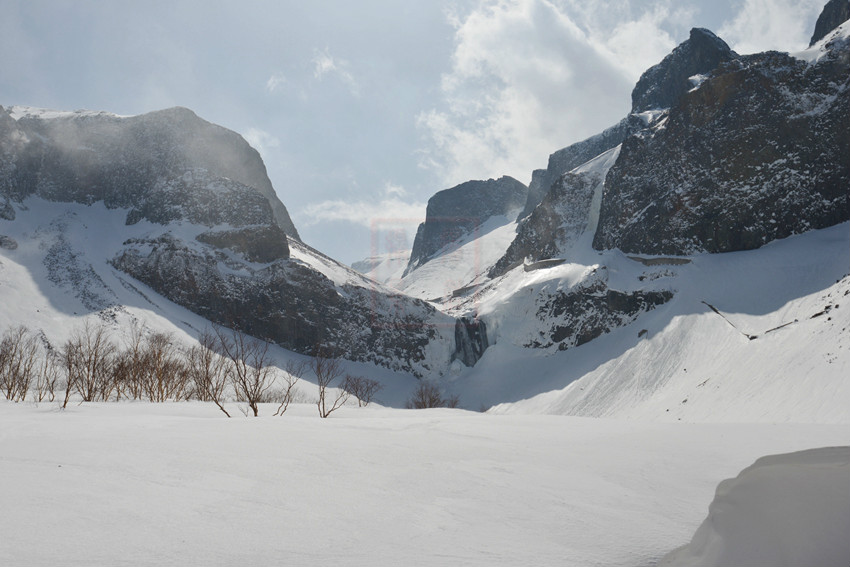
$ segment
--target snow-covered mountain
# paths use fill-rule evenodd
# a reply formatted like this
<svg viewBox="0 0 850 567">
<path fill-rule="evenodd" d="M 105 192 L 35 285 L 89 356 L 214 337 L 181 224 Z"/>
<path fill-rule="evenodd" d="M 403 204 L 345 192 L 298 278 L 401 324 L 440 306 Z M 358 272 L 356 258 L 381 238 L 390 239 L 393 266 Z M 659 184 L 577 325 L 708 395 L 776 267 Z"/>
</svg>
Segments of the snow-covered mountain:
<svg viewBox="0 0 850 567">
<path fill-rule="evenodd" d="M 453 348 L 454 320 L 421 301 L 390 290 L 301 243 L 283 204 L 275 196 L 259 155 L 237 134 L 208 123 L 182 108 L 133 117 L 87 112 L 63 113 L 13 107 L 10 111 L 0 109 L 0 146 L 3 156 L 0 186 L 4 205 L 0 229 L 6 243 L 2 254 L 11 262 L 40 274 L 34 281 L 49 295 L 68 294 L 78 302 L 70 311 L 103 313 L 124 306 L 124 287 L 149 298 L 151 291 L 214 322 L 234 327 L 297 352 L 309 353 L 321 344 L 352 360 L 365 361 L 416 374 L 437 373 L 448 364 Z"/>
<path fill-rule="evenodd" d="M 700 29 L 641 77 L 632 95 L 633 112 L 614 128 L 550 155 L 549 169 L 535 172 L 530 189 L 510 178 L 465 183 L 432 196 L 412 250 L 357 265 L 374 279 L 338 263 L 301 242 L 257 155 L 239 136 L 178 108 L 133 118 L 90 112 L 54 112 L 17 107 L 0 111 L 0 217 L 0 283 L 7 297 L 26 280 L 38 293 L 18 292 L 0 311 L 7 322 L 29 321 L 33 301 L 54 305 L 49 317 L 33 316 L 39 330 L 49 329 L 51 317 L 91 313 L 115 320 L 131 305 L 134 318 L 148 305 L 166 319 L 180 312 L 171 302 L 203 318 L 182 329 L 190 334 L 204 321 L 234 326 L 293 351 L 307 353 L 322 343 L 348 358 L 436 380 L 447 393 L 459 393 L 469 407 L 500 405 L 496 412 L 545 412 L 686 419 L 769 419 L 846 420 L 850 397 L 843 375 L 850 373 L 839 297 L 847 291 L 850 164 L 849 124 L 850 24 L 843 22 L 801 53 L 739 56 L 711 32 Z M 774 391 L 769 410 L 755 398 L 754 391 Z"/>
<path fill-rule="evenodd" d="M 453 388 L 486 404 L 511 401 L 495 410 L 686 419 L 718 419 L 717 406 L 729 407 L 729 419 L 847 420 L 850 395 L 844 376 L 850 374 L 843 316 L 811 317 L 837 308 L 832 301 L 847 292 L 850 165 L 849 125 L 850 24 L 844 22 L 802 53 L 739 56 L 711 32 L 695 28 L 689 39 L 644 74 L 633 92 L 633 113 L 618 126 L 550 156 L 550 170 L 536 172 L 529 194 L 548 175 L 556 179 L 529 213 L 481 237 L 465 235 L 448 244 L 395 285 L 476 326 L 473 370 L 455 369 Z M 557 165 L 588 157 L 568 171 L 557 173 Z M 758 391 L 772 392 L 769 408 L 757 400 Z M 735 337 L 732 323 L 741 327 L 739 318 L 751 324 Z M 714 382 L 716 390 L 706 395 L 705 385 Z M 756 248 L 748 254 L 727 252 Z"/>
</svg>

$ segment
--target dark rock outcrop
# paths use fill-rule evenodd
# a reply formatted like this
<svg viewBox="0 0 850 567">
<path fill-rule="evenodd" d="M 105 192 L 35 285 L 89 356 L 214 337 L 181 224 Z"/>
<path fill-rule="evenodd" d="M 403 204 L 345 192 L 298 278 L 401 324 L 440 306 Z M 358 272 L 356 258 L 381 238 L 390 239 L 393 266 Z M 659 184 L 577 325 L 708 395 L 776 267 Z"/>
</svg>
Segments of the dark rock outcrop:
<svg viewBox="0 0 850 567">
<path fill-rule="evenodd" d="M 849 19 L 850 19 L 850 0 L 830 0 L 825 6 L 817 20 L 814 32 L 810 42 L 810 47 L 822 39 L 833 30 Z"/>
<path fill-rule="evenodd" d="M 826 54 L 815 63 L 798 60 L 786 54 L 771 52 L 739 58 L 722 65 L 694 91 L 686 93 L 660 124 L 626 140 L 616 163 L 607 176 L 599 224 L 593 243 L 596 249 L 617 248 L 627 252 L 678 255 L 703 251 L 724 252 L 756 248 L 770 241 L 812 229 L 827 227 L 849 219 L 848 193 L 850 175 L 850 41 L 833 40 Z"/>
<path fill-rule="evenodd" d="M 455 326 L 455 351 L 452 356 L 452 361 L 459 360 L 468 367 L 472 367 L 481 357 L 489 345 L 485 323 L 478 319 L 470 319 L 463 317 L 456 321 Z"/>
<path fill-rule="evenodd" d="M 419 226 L 414 242 L 409 262 L 405 274 L 428 261 L 441 249 L 447 245 L 470 233 L 493 216 L 504 215 L 516 210 L 525 203 L 528 188 L 523 184 L 507 175 L 497 180 L 477 181 L 469 181 L 455 187 L 438 192 L 429 199 L 426 212 L 426 221 Z"/>
<path fill-rule="evenodd" d="M 626 325 L 637 319 L 641 314 L 654 309 L 672 299 L 673 295 L 671 291 L 642 291 L 624 292 L 611 289 L 606 284 L 607 277 L 602 268 L 579 285 L 569 290 L 541 295 L 538 299 L 536 318 L 544 324 L 539 337 L 523 346 L 531 348 L 548 348 L 557 345 L 558 350 L 564 350 L 584 344 L 612 330 Z"/>
<path fill-rule="evenodd" d="M 552 187 L 543 200 L 520 225 L 517 231 L 517 235 L 502 258 L 495 265 L 487 275 L 492 278 L 500 276 L 528 260 L 533 262 L 558 256 L 564 252 L 581 234 L 587 226 L 594 190 L 603 181 L 597 173 L 566 173 Z"/>
<path fill-rule="evenodd" d="M 38 112 L 25 114 L 16 121 L 0 106 L 0 149 L 4 164 L 0 170 L 0 197 L 7 201 L 20 201 L 30 195 L 37 195 L 46 199 L 90 204 L 101 200 L 109 208 L 129 208 L 128 224 L 143 219 L 162 224 L 180 218 L 211 225 L 224 222 L 239 225 L 271 222 L 278 225 L 289 237 L 299 237 L 285 208 L 275 194 L 259 154 L 236 133 L 203 120 L 186 108 L 174 108 L 126 118 L 106 113 L 74 113 L 44 118 Z"/>
<path fill-rule="evenodd" d="M 195 238 L 199 241 L 220 248 L 227 248 L 244 255 L 246 259 L 252 262 L 266 263 L 281 259 L 286 259 L 290 257 L 290 250 L 285 236 L 281 228 L 276 225 L 253 227 L 232 230 L 204 232 Z"/>
<path fill-rule="evenodd" d="M 707 29 L 695 28 L 691 30 L 689 39 L 679 45 L 659 63 L 643 73 L 632 92 L 632 112 L 637 113 L 649 110 L 664 109 L 675 105 L 680 98 L 694 86 L 689 79 L 694 76 L 708 73 L 724 62 L 735 59 L 737 55 L 725 42 Z"/>
<path fill-rule="evenodd" d="M 533 171 L 526 205 L 518 218 L 526 218 L 540 202 L 553 185 L 561 176 L 598 155 L 620 144 L 627 138 L 645 128 L 648 123 L 647 119 L 637 116 L 641 112 L 664 109 L 674 105 L 680 98 L 694 86 L 689 79 L 694 76 L 709 73 L 721 63 L 733 59 L 738 56 L 728 45 L 710 31 L 696 27 L 690 31 L 690 37 L 660 62 L 642 74 L 632 93 L 632 113 L 615 125 L 596 135 L 550 154 L 547 169 Z"/>
<path fill-rule="evenodd" d="M 0 249 L 13 250 L 17 249 L 18 245 L 16 240 L 8 236 L 0 234 Z"/>
<path fill-rule="evenodd" d="M 110 261 L 113 266 L 149 286 L 162 295 L 213 322 L 234 328 L 300 353 L 311 354 L 318 347 L 328 348 L 350 360 L 372 362 L 396 370 L 409 371 L 419 375 L 438 369 L 431 365 L 449 362 L 429 359 L 428 346 L 437 337 L 441 326 L 453 325 L 454 319 L 440 313 L 423 301 L 350 284 L 338 285 L 308 265 L 294 260 L 277 260 L 260 267 L 243 262 L 218 250 L 183 241 L 167 233 L 152 239 L 136 239 L 125 242 L 124 249 Z"/>
</svg>

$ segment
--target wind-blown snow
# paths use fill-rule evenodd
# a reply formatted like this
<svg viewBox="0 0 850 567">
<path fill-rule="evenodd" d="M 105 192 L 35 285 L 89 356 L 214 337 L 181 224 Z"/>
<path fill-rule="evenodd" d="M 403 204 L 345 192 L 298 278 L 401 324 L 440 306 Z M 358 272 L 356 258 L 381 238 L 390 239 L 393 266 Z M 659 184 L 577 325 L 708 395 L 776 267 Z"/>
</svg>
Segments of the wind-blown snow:
<svg viewBox="0 0 850 567">
<path fill-rule="evenodd" d="M 658 567 L 719 567 L 737 565 L 844 567 L 850 563 L 850 447 L 829 447 L 761 458 L 734 478 L 723 481 L 719 486 L 706 518 L 689 544 L 662 560 Z"/>
</svg>

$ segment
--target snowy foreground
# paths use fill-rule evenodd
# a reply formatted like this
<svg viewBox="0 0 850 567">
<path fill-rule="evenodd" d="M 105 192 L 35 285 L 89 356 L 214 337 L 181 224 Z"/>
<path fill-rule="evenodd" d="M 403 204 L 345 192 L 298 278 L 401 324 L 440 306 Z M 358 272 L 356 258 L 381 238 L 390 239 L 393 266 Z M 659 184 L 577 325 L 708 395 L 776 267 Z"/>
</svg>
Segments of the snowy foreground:
<svg viewBox="0 0 850 567">
<path fill-rule="evenodd" d="M 764 455 L 850 444 L 848 425 L 661 423 L 553 416 L 493 415 L 451 410 L 404 411 L 379 408 L 344 408 L 326 420 L 317 419 L 313 405 L 292 406 L 284 417 L 272 417 L 273 407 L 262 407 L 261 418 L 226 418 L 214 407 L 200 403 L 160 404 L 137 403 L 85 404 L 58 411 L 55 404 L 0 404 L 0 565 L 384 565 L 471 565 L 650 566 L 691 539 L 707 514 L 719 482 L 732 477 Z M 794 518 L 793 502 L 776 509 Z M 843 482 L 850 468 L 846 465 L 833 476 Z M 807 512 L 806 523 L 818 521 Z"/>
</svg>

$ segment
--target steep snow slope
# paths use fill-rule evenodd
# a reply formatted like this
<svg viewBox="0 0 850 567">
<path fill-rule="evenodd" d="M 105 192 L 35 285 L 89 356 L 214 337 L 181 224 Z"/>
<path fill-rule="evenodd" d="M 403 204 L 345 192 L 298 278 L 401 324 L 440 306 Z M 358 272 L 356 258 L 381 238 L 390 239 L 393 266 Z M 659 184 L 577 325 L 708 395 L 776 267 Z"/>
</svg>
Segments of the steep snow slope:
<svg viewBox="0 0 850 567">
<path fill-rule="evenodd" d="M 132 324 L 137 324 L 152 330 L 173 333 L 177 342 L 187 344 L 211 324 L 208 320 L 166 299 L 146 285 L 118 270 L 109 263 L 124 246 L 124 242 L 155 240 L 165 233 L 188 244 L 208 228 L 188 223 L 155 224 L 144 221 L 129 226 L 125 224 L 126 209 L 107 209 L 101 202 L 90 205 L 48 202 L 37 198 L 25 200 L 25 208 L 18 208 L 16 221 L 0 221 L 0 232 L 8 244 L 0 245 L 0 333 L 9 326 L 23 323 L 36 332 L 41 331 L 51 344 L 59 347 L 86 318 L 105 321 L 111 326 L 118 341 L 125 339 Z M 354 271 L 340 266 L 293 239 L 291 262 L 316 270 L 345 290 L 363 290 L 365 308 L 371 308 L 370 298 L 393 297 L 392 293 Z M 371 364 L 350 363 L 351 373 L 373 376 L 388 384 L 381 397 L 388 403 L 400 405 L 414 388 L 415 380 L 410 374 L 378 368 Z M 221 266 L 222 272 L 243 275 L 246 270 L 262 268 L 263 264 L 247 262 L 237 254 L 225 250 Z M 434 358 L 449 358 L 450 338 L 438 339 L 427 347 Z M 281 366 L 290 358 L 301 356 L 275 347 L 275 358 Z M 406 302 L 399 301 L 393 308 L 403 310 Z M 447 323 L 446 336 L 454 328 Z"/>
<path fill-rule="evenodd" d="M 788 421 L 849 422 L 850 418 L 850 273 L 848 223 L 776 241 L 756 251 L 694 256 L 690 264 L 646 266 L 613 250 L 597 256 L 610 275 L 612 287 L 662 286 L 675 291 L 672 299 L 629 325 L 556 356 L 532 356 L 499 338 L 464 380 L 467 392 L 491 387 L 494 399 L 527 399 L 492 408 L 495 413 L 549 413 L 672 420 L 725 421 Z M 526 317 L 528 306 L 513 298 L 497 328 L 511 329 Z M 568 264 L 550 270 L 576 273 L 582 267 Z M 518 375 L 541 377 L 534 381 L 517 379 Z"/>
<path fill-rule="evenodd" d="M 397 289 L 409 295 L 423 299 L 443 302 L 451 300 L 453 292 L 480 284 L 486 280 L 487 271 L 504 252 L 515 236 L 517 224 L 515 220 L 519 210 L 515 209 L 504 215 L 493 216 L 460 238 L 446 245 L 434 254 L 430 260 L 397 280 L 390 278 L 391 284 Z"/>
</svg>

